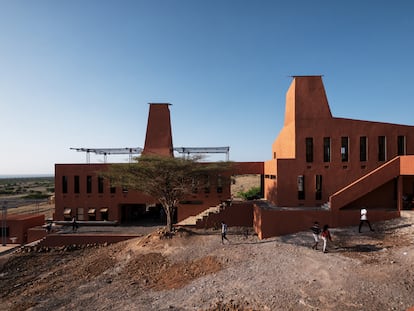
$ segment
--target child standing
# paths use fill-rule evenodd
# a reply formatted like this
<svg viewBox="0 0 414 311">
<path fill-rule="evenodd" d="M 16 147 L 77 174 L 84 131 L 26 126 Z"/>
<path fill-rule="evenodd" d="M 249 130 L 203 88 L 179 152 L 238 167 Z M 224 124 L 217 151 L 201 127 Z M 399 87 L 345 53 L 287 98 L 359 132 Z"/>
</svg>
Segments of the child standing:
<svg viewBox="0 0 414 311">
<path fill-rule="evenodd" d="M 222 244 L 224 244 L 224 240 L 227 240 L 229 243 L 229 241 L 226 235 L 227 235 L 227 224 L 223 221 L 221 224 L 221 234 Z"/>
<path fill-rule="evenodd" d="M 323 252 L 326 253 L 327 251 L 326 247 L 327 245 L 327 240 L 332 241 L 331 235 L 329 230 L 329 226 L 328 225 L 324 225 L 321 235 L 323 242 Z"/>
<path fill-rule="evenodd" d="M 316 220 L 311 228 L 312 232 L 312 233 L 314 240 L 314 246 L 313 244 L 312 249 L 316 249 L 317 251 L 317 248 L 319 240 L 319 235 L 321 232 L 321 230 L 318 222 Z"/>
</svg>

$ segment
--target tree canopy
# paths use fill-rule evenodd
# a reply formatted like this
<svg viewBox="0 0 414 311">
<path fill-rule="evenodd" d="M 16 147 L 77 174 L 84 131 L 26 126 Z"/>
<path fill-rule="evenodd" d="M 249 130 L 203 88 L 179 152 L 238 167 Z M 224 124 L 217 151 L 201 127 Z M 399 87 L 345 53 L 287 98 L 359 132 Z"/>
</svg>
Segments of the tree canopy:
<svg viewBox="0 0 414 311">
<path fill-rule="evenodd" d="M 215 174 L 221 175 L 230 168 L 231 162 L 216 162 L 208 163 L 200 162 L 200 157 L 184 158 L 180 158 L 144 155 L 135 159 L 135 162 L 127 164 L 111 164 L 109 171 L 103 175 L 110 178 L 112 185 L 116 185 L 133 189 L 151 196 L 159 201 L 163 208 L 167 217 L 167 231 L 172 231 L 172 220 L 178 203 L 197 188 L 204 187 L 209 179 L 205 177 Z M 229 179 L 224 173 L 222 178 L 224 182 Z"/>
</svg>

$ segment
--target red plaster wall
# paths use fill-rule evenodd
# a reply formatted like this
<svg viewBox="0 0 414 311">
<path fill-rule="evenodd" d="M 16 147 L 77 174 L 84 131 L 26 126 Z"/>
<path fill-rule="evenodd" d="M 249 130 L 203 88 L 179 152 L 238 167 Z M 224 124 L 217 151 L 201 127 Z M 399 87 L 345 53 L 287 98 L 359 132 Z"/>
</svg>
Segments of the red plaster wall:
<svg viewBox="0 0 414 311">
<path fill-rule="evenodd" d="M 110 193 L 110 186 L 108 181 L 104 179 L 104 189 L 103 193 L 98 193 L 98 177 L 99 173 L 107 170 L 109 164 L 55 164 L 55 215 L 54 220 L 64 221 L 64 208 L 72 208 L 72 215 L 76 215 L 77 209 L 80 207 L 84 209 L 84 220 L 88 220 L 88 212 L 89 208 L 96 208 L 96 220 L 102 220 L 99 211 L 102 208 L 109 208 L 109 220 L 121 222 L 120 207 L 123 204 L 156 204 L 157 200 L 139 192 L 130 190 L 125 194 L 118 186 L 115 193 Z M 202 204 L 180 204 L 177 213 L 177 217 L 178 221 L 197 214 L 209 207 L 217 205 L 231 198 L 230 185 L 223 185 L 221 194 L 217 192 L 216 178 L 211 178 L 211 182 L 210 193 L 205 193 L 200 190 L 198 194 L 191 195 L 183 201 L 200 201 Z M 223 174 L 263 174 L 264 168 L 263 162 L 237 162 L 231 169 L 231 171 Z M 66 194 L 62 193 L 62 177 L 67 175 L 68 181 L 68 190 Z M 74 176 L 79 176 L 80 188 L 80 194 L 74 193 Z M 87 175 L 92 176 L 92 193 L 86 193 Z"/>
<path fill-rule="evenodd" d="M 146 135 L 145 145 L 142 154 L 151 155 L 169 156 L 173 156 L 173 152 L 172 135 L 170 117 L 169 104 L 150 104 Z"/>
<path fill-rule="evenodd" d="M 108 164 L 55 164 L 55 220 L 64 221 L 64 208 L 72 208 L 72 215 L 75 215 L 78 207 L 84 208 L 84 220 L 88 220 L 88 208 L 96 208 L 96 220 L 101 220 L 100 208 L 109 208 L 109 220 L 114 221 L 120 221 L 120 204 L 133 204 L 156 203 L 156 200 L 144 194 L 130 190 L 124 193 L 120 187 L 116 187 L 116 193 L 110 193 L 110 186 L 108 180 L 104 180 L 104 189 L 103 193 L 98 193 L 98 176 L 100 172 L 104 171 L 108 168 Z M 62 176 L 68 176 L 68 193 L 62 193 Z M 79 176 L 80 184 L 80 194 L 74 193 L 74 176 Z M 86 193 L 87 175 L 92 176 L 92 193 Z"/>
<path fill-rule="evenodd" d="M 299 209 L 295 210 L 273 210 L 262 208 L 256 205 L 254 207 L 254 217 L 253 224 L 255 232 L 258 234 L 259 239 L 265 239 L 274 236 L 278 236 L 297 232 L 310 229 L 314 222 L 318 220 L 321 225 L 328 224 L 333 227 L 332 213 L 328 211 L 304 211 Z"/>
<path fill-rule="evenodd" d="M 253 174 L 259 174 L 263 175 L 264 173 L 264 162 L 233 162 L 232 165 L 231 169 L 231 173 L 234 175 Z"/>
<path fill-rule="evenodd" d="M 315 220 L 322 225 L 327 224 L 332 228 L 350 226 L 358 226 L 360 219 L 360 210 L 358 209 L 334 212 L 317 210 L 276 210 L 268 209 L 255 205 L 253 210 L 254 214 L 253 225 L 255 231 L 260 239 L 265 239 L 270 237 L 283 235 L 309 230 Z M 368 218 L 375 229 L 375 222 L 392 219 L 400 216 L 399 212 L 395 210 L 373 209 L 368 209 Z"/>
<path fill-rule="evenodd" d="M 13 242 L 9 239 L 12 237 L 17 237 L 16 244 L 24 244 L 28 242 L 28 231 L 30 228 L 43 225 L 45 222 L 45 215 L 42 214 L 36 215 L 20 214 L 22 215 L 8 215 L 6 219 L 7 226 L 9 227 L 9 237 L 8 244 Z"/>
<path fill-rule="evenodd" d="M 201 229 L 206 228 L 211 228 L 216 227 L 221 224 L 222 221 L 225 221 L 228 226 L 232 226 L 253 227 L 253 202 L 233 202 L 232 206 L 227 206 L 219 213 L 215 214 L 211 214 L 203 219 L 197 222 L 196 227 Z"/>
<path fill-rule="evenodd" d="M 29 243 L 40 240 L 45 237 L 46 237 L 47 233 L 45 229 L 46 228 L 37 227 L 32 228 L 28 229 L 27 234 L 27 243 Z"/>
<path fill-rule="evenodd" d="M 276 155 L 277 167 L 277 190 L 273 181 L 265 180 L 266 188 L 265 198 L 279 206 L 295 207 L 299 206 L 310 207 L 319 206 L 329 201 L 329 196 L 385 163 L 378 160 L 378 136 L 386 136 L 387 144 L 386 149 L 387 161 L 397 156 L 397 135 L 406 136 L 406 154 L 414 154 L 414 127 L 410 126 L 339 118 L 332 117 L 327 100 L 321 77 L 295 77 L 288 91 L 286 99 L 286 110 L 284 127 L 273 145 L 273 151 Z M 366 136 L 368 140 L 368 161 L 360 162 L 359 157 L 359 136 Z M 331 161 L 327 163 L 323 162 L 323 137 L 331 137 Z M 342 136 L 349 137 L 349 158 L 347 162 L 342 162 L 340 154 Z M 313 162 L 306 163 L 305 137 L 313 137 Z M 298 200 L 297 177 L 303 174 L 305 181 L 305 200 Z M 315 175 L 322 175 L 322 200 L 315 200 Z M 266 166 L 265 176 L 269 174 Z M 272 188 L 277 194 L 271 193 Z"/>
</svg>

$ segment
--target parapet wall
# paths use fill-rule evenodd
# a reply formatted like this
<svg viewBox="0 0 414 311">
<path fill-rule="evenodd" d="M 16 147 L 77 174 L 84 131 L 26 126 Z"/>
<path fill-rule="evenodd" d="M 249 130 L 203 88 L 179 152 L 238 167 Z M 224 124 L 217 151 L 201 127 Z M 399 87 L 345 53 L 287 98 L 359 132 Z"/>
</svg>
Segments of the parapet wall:
<svg viewBox="0 0 414 311">
<path fill-rule="evenodd" d="M 264 239 L 276 236 L 279 236 L 309 230 L 312 225 L 315 221 L 319 222 L 321 226 L 327 224 L 332 228 L 336 227 L 357 226 L 360 221 L 360 210 L 358 209 L 335 212 L 330 210 L 312 209 L 307 210 L 303 208 L 284 210 L 275 210 L 263 208 L 255 204 L 253 210 L 254 215 L 253 224 L 254 229 L 260 239 Z M 373 209 L 369 211 L 369 219 L 371 223 L 388 220 L 395 218 L 400 217 L 400 212 L 396 210 Z"/>
<path fill-rule="evenodd" d="M 58 234 L 49 234 L 46 238 L 39 243 L 39 246 L 53 247 L 57 247 L 71 245 L 99 244 L 110 244 L 119 242 L 139 237 L 136 235 L 109 235 L 78 234 L 64 234 L 66 235 Z"/>
<path fill-rule="evenodd" d="M 248 227 L 253 227 L 253 202 L 247 202 L 233 202 L 230 206 L 226 206 L 220 213 L 215 214 L 213 213 L 201 220 L 196 223 L 196 228 L 200 229 L 213 228 L 218 227 L 223 220 L 229 227 L 233 226 Z"/>
</svg>

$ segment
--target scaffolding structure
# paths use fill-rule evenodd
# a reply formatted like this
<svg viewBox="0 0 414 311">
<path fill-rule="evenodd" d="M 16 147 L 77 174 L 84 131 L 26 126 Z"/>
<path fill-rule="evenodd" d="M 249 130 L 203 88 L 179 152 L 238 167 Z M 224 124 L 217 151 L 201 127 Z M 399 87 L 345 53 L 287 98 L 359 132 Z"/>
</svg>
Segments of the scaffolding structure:
<svg viewBox="0 0 414 311">
<path fill-rule="evenodd" d="M 217 153 L 221 153 L 226 154 L 226 161 L 229 161 L 229 153 L 230 147 L 226 146 L 228 147 L 179 147 L 173 148 L 173 150 L 180 153 L 184 155 L 186 154 L 188 156 L 191 154 L 202 154 Z"/>
<path fill-rule="evenodd" d="M 131 163 L 134 155 L 139 155 L 142 153 L 143 149 L 139 147 L 132 148 L 70 148 L 71 150 L 75 150 L 79 152 L 86 152 L 86 163 L 90 164 L 90 153 L 94 153 L 100 155 L 104 155 L 104 163 L 107 163 L 107 155 L 116 154 L 116 155 L 127 154 L 129 155 L 129 162 Z M 192 154 L 198 154 L 221 153 L 226 154 L 226 161 L 229 161 L 229 153 L 230 147 L 179 147 L 173 148 L 173 150 L 184 155 L 190 156 Z"/>
<path fill-rule="evenodd" d="M 135 147 L 131 148 L 125 147 L 127 148 L 70 148 L 71 150 L 75 150 L 79 152 L 86 152 L 86 163 L 90 164 L 90 153 L 94 153 L 100 155 L 104 155 L 104 163 L 107 163 L 107 155 L 116 154 L 116 155 L 127 154 L 129 155 L 129 162 L 133 162 L 132 161 L 134 155 L 138 155 L 142 153 L 143 149 L 139 147 Z"/>
</svg>

